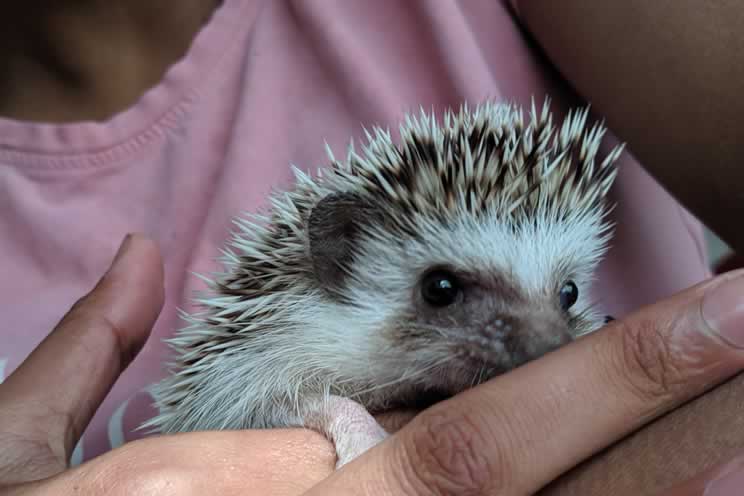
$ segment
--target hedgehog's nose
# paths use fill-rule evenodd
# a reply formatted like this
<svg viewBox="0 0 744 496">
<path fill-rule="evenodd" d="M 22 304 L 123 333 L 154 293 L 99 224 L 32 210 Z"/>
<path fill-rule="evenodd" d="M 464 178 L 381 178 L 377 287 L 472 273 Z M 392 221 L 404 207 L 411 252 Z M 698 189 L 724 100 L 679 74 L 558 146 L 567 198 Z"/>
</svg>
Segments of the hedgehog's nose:
<svg viewBox="0 0 744 496">
<path fill-rule="evenodd" d="M 536 311 L 512 324 L 510 333 L 505 333 L 504 342 L 506 349 L 520 362 L 532 360 L 571 342 L 573 338 L 564 316 L 555 311 Z"/>
</svg>

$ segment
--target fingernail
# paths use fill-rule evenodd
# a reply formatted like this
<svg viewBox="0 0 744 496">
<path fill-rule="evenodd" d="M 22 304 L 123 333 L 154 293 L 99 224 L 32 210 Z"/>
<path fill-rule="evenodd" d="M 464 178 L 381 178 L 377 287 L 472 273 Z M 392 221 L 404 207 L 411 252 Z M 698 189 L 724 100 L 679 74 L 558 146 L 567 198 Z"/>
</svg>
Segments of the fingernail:
<svg viewBox="0 0 744 496">
<path fill-rule="evenodd" d="M 706 294 L 702 305 L 702 315 L 708 325 L 734 346 L 744 348 L 744 276 L 738 276 L 721 283 Z"/>
<path fill-rule="evenodd" d="M 715 479 L 706 486 L 703 496 L 738 496 L 742 494 L 742 488 L 744 488 L 744 471 L 739 467 L 737 469 L 724 474 L 717 479 Z"/>
<path fill-rule="evenodd" d="M 111 268 L 115 267 L 120 260 L 127 251 L 131 243 L 132 235 L 130 232 L 124 238 L 111 264 Z"/>
</svg>

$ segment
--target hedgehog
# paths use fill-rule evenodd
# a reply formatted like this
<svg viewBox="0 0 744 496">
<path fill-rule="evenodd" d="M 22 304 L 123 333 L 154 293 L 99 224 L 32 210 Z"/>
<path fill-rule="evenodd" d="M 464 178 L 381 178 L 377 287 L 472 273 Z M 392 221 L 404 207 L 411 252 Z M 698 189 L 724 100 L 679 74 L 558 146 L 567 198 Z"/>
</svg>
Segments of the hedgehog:
<svg viewBox="0 0 744 496">
<path fill-rule="evenodd" d="M 602 122 L 588 126 L 589 106 L 570 110 L 559 125 L 554 125 L 548 97 L 539 113 L 533 100 L 528 114 L 515 103 L 489 101 L 447 109 L 438 121 L 433 110 L 405 115 L 397 145 L 388 129 L 377 126 L 364 130 L 366 141 L 358 153 L 352 139 L 345 159 L 338 161 L 326 143 L 329 164 L 312 175 L 292 166 L 296 180 L 292 189 L 271 192 L 267 212 L 239 216 L 221 257 L 224 271 L 206 278 L 208 289 L 196 298 L 197 311 L 181 314 L 187 324 L 167 341 L 175 355 L 168 375 L 151 390 L 159 413 L 142 426 L 163 433 L 203 430 L 303 427 L 319 431 L 334 444 L 339 468 L 389 436 L 374 415 L 398 408 L 423 408 L 511 370 L 600 328 L 605 323 L 589 293 L 595 270 L 608 249 L 612 233 L 608 195 L 624 145 L 616 146 L 600 158 L 600 145 L 606 130 Z"/>
</svg>

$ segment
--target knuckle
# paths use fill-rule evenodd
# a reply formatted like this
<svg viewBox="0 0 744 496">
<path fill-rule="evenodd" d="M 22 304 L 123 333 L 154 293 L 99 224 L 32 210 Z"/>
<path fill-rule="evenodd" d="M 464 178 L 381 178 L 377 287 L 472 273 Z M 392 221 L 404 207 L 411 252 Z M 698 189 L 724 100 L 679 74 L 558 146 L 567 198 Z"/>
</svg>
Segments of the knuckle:
<svg viewBox="0 0 744 496">
<path fill-rule="evenodd" d="M 127 334 L 123 328 L 105 314 L 96 312 L 90 316 L 91 325 L 98 328 L 105 329 L 105 332 L 109 334 L 113 343 L 115 350 L 119 354 L 122 364 L 128 364 L 132 357 L 131 354 L 131 347 L 124 338 Z"/>
<path fill-rule="evenodd" d="M 503 450 L 496 446 L 490 445 L 486 448 L 481 430 L 473 419 L 465 413 L 454 414 L 441 408 L 434 408 L 421 414 L 411 426 L 410 434 L 404 443 L 404 452 L 407 483 L 422 489 L 427 493 L 446 495 L 454 494 L 463 495 L 490 494 L 503 485 L 509 472 Z"/>
<path fill-rule="evenodd" d="M 98 305 L 94 298 L 88 295 L 74 304 L 66 319 L 66 324 L 76 327 L 78 333 L 86 333 L 94 329 L 97 336 L 105 336 L 111 340 L 111 345 L 120 359 L 122 366 L 130 363 L 136 353 L 135 345 L 125 338 L 128 333 L 113 319 L 108 316 L 105 308 Z M 85 346 L 85 339 L 79 343 Z"/>
<path fill-rule="evenodd" d="M 674 395 L 677 388 L 682 381 L 681 357 L 669 343 L 670 332 L 658 322 L 642 319 L 631 325 L 622 321 L 618 322 L 618 333 L 620 345 L 620 376 L 632 393 L 645 402 L 650 401 L 662 401 Z"/>
</svg>

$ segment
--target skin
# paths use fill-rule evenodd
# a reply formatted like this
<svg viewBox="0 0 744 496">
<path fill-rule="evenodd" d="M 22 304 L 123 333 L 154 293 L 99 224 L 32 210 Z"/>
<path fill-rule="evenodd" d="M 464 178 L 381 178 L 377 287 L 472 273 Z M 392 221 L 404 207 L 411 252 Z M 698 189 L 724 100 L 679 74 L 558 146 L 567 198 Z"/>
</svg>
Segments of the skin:
<svg viewBox="0 0 744 496">
<path fill-rule="evenodd" d="M 738 251 L 744 249 L 744 234 L 738 221 L 744 213 L 744 198 L 738 186 L 744 179 L 741 157 L 744 152 L 741 118 L 744 113 L 744 102 L 740 95 L 744 72 L 744 38 L 741 27 L 744 22 L 744 4 L 736 0 L 699 3 L 694 0 L 664 0 L 649 2 L 643 0 L 611 1 L 568 0 L 559 3 L 546 0 L 520 2 L 520 12 L 528 29 L 553 63 L 574 88 L 606 117 L 606 122 L 629 146 L 632 152 L 650 173 L 688 208 Z"/>
<path fill-rule="evenodd" d="M 184 56 L 195 34 L 219 4 L 220 0 L 167 0 L 155 2 L 140 0 L 113 2 L 105 0 L 41 0 L 30 2 L 13 0 L 6 5 L 0 20 L 0 101 L 0 115 L 17 119 L 57 123 L 71 121 L 104 119 L 134 104 L 145 90 L 158 83 L 172 63 Z"/>
<path fill-rule="evenodd" d="M 697 316 L 705 284 L 613 324 L 594 336 L 425 412 L 377 448 L 332 477 L 334 451 L 322 437 L 307 431 L 200 433 L 149 439 L 132 443 L 68 471 L 64 462 L 97 405 L 147 336 L 162 303 L 162 266 L 156 246 L 137 237 L 112 271 L 65 318 L 28 360 L 0 388 L 0 494 L 131 494 L 135 492 L 167 494 L 239 494 L 301 494 L 319 483 L 312 494 L 430 494 L 440 489 L 463 495 L 465 487 L 502 488 L 501 495 L 531 492 L 612 444 L 543 494 L 602 494 L 657 494 L 664 486 L 679 485 L 665 495 L 698 495 L 718 471 L 737 472 L 739 464 L 723 466 L 744 446 L 744 426 L 737 413 L 740 376 L 691 402 L 706 387 L 728 379 L 744 367 L 743 355 L 714 337 L 693 352 L 684 337 L 706 325 L 679 316 Z M 732 0 L 710 4 L 630 1 L 624 2 L 567 0 L 558 8 L 545 0 L 521 7 L 528 28 L 566 78 L 602 113 L 653 175 L 735 248 L 744 248 L 744 236 L 736 227 L 744 203 L 739 198 L 741 143 L 739 117 L 742 109 L 736 83 L 743 80 L 741 23 L 744 7 Z M 54 122 L 104 118 L 128 106 L 183 54 L 196 31 L 216 2 L 192 0 L 167 9 L 185 17 L 160 16 L 153 2 L 141 1 L 68 1 L 12 2 L 0 19 L 0 55 L 4 77 L 0 84 L 0 116 Z M 547 444 L 540 441 L 582 412 L 571 407 L 583 402 L 600 405 L 623 397 L 633 405 L 632 411 L 603 412 L 582 423 L 581 430 Z M 556 376 L 571 377 L 567 395 L 553 396 L 543 388 Z M 101 46 L 114 46 L 118 53 L 104 69 L 96 63 Z M 632 430 L 687 402 L 629 437 Z M 625 24 L 607 21 L 624 18 L 633 20 L 633 37 Z M 397 425 L 411 417 L 402 414 L 387 421 Z M 690 363 L 689 356 L 705 352 L 702 361 Z M 703 469 L 708 470 L 687 484 L 682 481 Z M 670 377 L 645 373 L 660 370 L 677 375 Z M 592 359 L 606 347 L 605 361 Z M 550 397 L 550 407 L 536 400 Z M 203 454 L 197 463 L 189 453 Z M 633 362 L 632 356 L 652 358 Z M 716 171 L 697 167 L 702 162 Z M 646 350 L 639 356 L 627 350 Z M 580 366 L 591 362 L 590 372 Z"/>
</svg>

